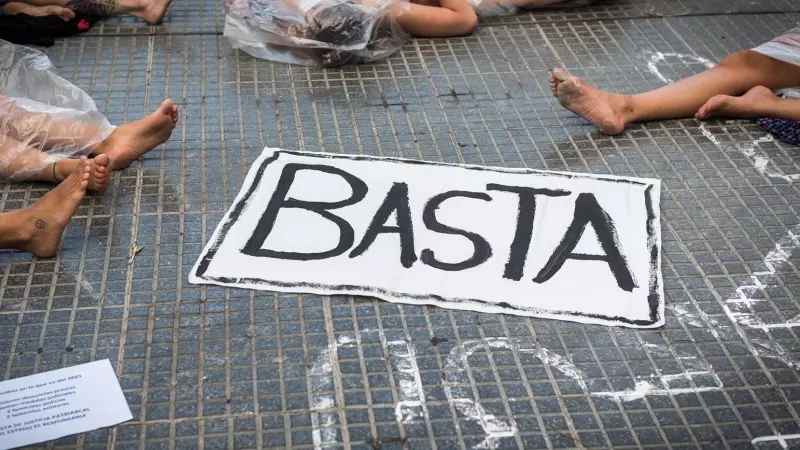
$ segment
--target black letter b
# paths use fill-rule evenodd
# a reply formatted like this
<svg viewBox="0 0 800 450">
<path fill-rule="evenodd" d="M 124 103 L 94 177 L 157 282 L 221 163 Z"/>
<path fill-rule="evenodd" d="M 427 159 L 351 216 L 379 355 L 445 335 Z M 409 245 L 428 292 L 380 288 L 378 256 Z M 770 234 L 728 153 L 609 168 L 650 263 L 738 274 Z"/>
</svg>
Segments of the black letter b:
<svg viewBox="0 0 800 450">
<path fill-rule="evenodd" d="M 259 221 L 252 235 L 240 252 L 249 256 L 264 257 L 303 261 L 324 259 L 341 255 L 354 244 L 354 230 L 348 222 L 330 211 L 355 204 L 364 199 L 368 191 L 367 185 L 360 179 L 338 168 L 324 165 L 314 165 L 290 163 L 284 167 L 274 193 L 263 215 Z M 336 247 L 328 251 L 313 253 L 285 252 L 261 248 L 274 227 L 279 211 L 283 208 L 290 208 L 303 209 L 313 212 L 327 219 L 337 225 L 340 231 L 340 238 Z M 352 190 L 351 196 L 344 200 L 333 202 L 304 201 L 286 197 L 297 173 L 302 170 L 311 170 L 340 176 L 348 183 Z"/>
</svg>

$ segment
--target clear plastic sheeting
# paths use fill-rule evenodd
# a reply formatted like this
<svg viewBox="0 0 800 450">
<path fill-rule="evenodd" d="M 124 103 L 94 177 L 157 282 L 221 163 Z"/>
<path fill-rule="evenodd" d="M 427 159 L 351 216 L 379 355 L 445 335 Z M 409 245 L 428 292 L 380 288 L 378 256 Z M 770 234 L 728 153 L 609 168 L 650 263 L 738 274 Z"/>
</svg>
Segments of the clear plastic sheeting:
<svg viewBox="0 0 800 450">
<path fill-rule="evenodd" d="M 584 6 L 589 4 L 594 0 L 467 0 L 475 8 L 476 14 L 480 17 L 488 17 L 513 15 L 522 10 L 544 8 L 558 8 Z"/>
<path fill-rule="evenodd" d="M 0 179 L 25 180 L 45 169 L 59 158 L 89 154 L 96 145 L 107 137 L 115 129 L 97 109 L 95 103 L 85 92 L 54 73 L 50 60 L 39 51 L 0 40 Z"/>
<path fill-rule="evenodd" d="M 393 19 L 393 15 L 408 7 L 407 0 L 226 0 L 226 18 L 224 33 L 233 46 L 259 58 L 295 64 L 330 67 L 371 62 L 384 58 L 400 49 L 410 37 Z"/>
</svg>

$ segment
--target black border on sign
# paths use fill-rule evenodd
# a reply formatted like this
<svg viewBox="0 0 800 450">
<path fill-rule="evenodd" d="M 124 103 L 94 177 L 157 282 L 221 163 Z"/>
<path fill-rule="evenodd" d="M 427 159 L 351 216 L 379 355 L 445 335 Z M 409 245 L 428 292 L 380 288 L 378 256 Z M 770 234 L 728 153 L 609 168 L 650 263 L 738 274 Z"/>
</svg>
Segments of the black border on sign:
<svg viewBox="0 0 800 450">
<path fill-rule="evenodd" d="M 361 155 L 348 155 L 300 152 L 284 150 L 273 150 L 274 154 L 261 162 L 247 192 L 233 207 L 220 225 L 214 241 L 204 251 L 196 265 L 195 276 L 211 283 L 232 286 L 239 284 L 264 285 L 268 291 L 270 287 L 281 288 L 293 288 L 330 291 L 355 291 L 387 300 L 390 298 L 420 304 L 430 304 L 434 302 L 457 304 L 468 306 L 488 305 L 502 309 L 527 312 L 532 315 L 581 317 L 643 327 L 653 326 L 661 320 L 660 307 L 663 301 L 660 285 L 660 251 L 656 229 L 656 216 L 653 207 L 654 184 L 635 180 L 597 175 L 562 173 L 530 169 L 513 169 L 493 167 L 463 165 L 386 157 L 376 157 Z M 409 294 L 376 287 L 352 285 L 331 285 L 315 283 L 274 281 L 265 279 L 216 277 L 204 276 L 211 261 L 233 225 L 241 214 L 259 185 L 267 167 L 278 159 L 282 153 L 295 156 L 328 159 L 346 159 L 360 161 L 389 161 L 402 164 L 447 166 L 460 169 L 506 173 L 539 174 L 571 179 L 582 178 L 642 186 L 646 186 L 644 197 L 647 216 L 646 223 L 647 243 L 650 260 L 648 304 L 650 315 L 649 320 L 631 320 L 623 317 L 558 310 L 513 306 L 505 302 L 490 302 L 478 299 L 462 298 L 450 298 L 432 294 L 425 295 Z"/>
</svg>

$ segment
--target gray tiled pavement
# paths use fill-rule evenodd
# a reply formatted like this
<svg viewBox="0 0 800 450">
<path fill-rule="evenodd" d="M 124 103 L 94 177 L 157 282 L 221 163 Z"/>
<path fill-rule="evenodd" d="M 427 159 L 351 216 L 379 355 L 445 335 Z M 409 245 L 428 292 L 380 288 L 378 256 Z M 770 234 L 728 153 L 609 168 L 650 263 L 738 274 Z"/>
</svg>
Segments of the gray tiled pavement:
<svg viewBox="0 0 800 450">
<path fill-rule="evenodd" d="M 800 448 L 800 439 L 750 444 L 756 438 L 800 433 L 800 330 L 790 322 L 800 314 L 800 228 L 799 149 L 776 142 L 753 143 L 766 135 L 751 121 L 673 121 L 634 126 L 616 139 L 602 136 L 554 102 L 546 85 L 546 69 L 561 63 L 603 88 L 624 92 L 643 91 L 674 79 L 702 70 L 702 60 L 673 55 L 692 55 L 714 61 L 737 49 L 751 47 L 797 24 L 800 5 L 794 1 L 704 1 L 609 0 L 588 8 L 521 15 L 486 22 L 474 36 L 445 40 L 415 40 L 388 60 L 369 66 L 324 70 L 259 61 L 233 51 L 220 33 L 223 16 L 218 1 L 175 0 L 164 27 L 144 27 L 127 19 L 109 21 L 89 35 L 63 41 L 46 51 L 64 76 L 88 91 L 113 123 L 139 118 L 168 96 L 181 105 L 182 118 L 172 140 L 116 176 L 109 192 L 85 199 L 55 260 L 37 260 L 25 254 L 0 254 L 0 380 L 110 357 L 136 419 L 115 428 L 65 438 L 41 448 L 202 449 L 279 447 L 304 448 L 680 448 Z M 240 188 L 250 164 L 266 145 L 300 150 L 357 153 L 496 165 L 662 178 L 663 269 L 668 310 L 664 329 L 641 331 L 393 304 L 362 298 L 285 295 L 188 285 L 187 272 Z M 42 195 L 46 185 L 0 185 L 1 210 L 20 208 Z M 598 393 L 637 390 L 637 384 L 653 388 L 647 397 L 622 402 Z"/>
</svg>

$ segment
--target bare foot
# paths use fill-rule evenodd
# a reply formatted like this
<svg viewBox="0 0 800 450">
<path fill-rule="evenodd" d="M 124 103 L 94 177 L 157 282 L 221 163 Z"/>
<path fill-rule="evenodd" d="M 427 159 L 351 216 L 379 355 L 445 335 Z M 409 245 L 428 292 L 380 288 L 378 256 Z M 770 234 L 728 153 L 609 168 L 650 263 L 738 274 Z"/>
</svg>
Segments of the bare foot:
<svg viewBox="0 0 800 450">
<path fill-rule="evenodd" d="M 25 238 L 20 246 L 22 250 L 30 252 L 39 257 L 52 257 L 58 248 L 63 231 L 85 194 L 90 178 L 90 166 L 86 157 L 82 157 L 72 174 L 61 183 L 31 206 L 13 214 L 21 214 L 20 221 L 21 232 L 25 234 Z"/>
<path fill-rule="evenodd" d="M 708 100 L 698 111 L 695 116 L 698 119 L 704 120 L 714 117 L 731 117 L 752 118 L 764 115 L 765 111 L 769 110 L 769 106 L 778 98 L 771 90 L 763 86 L 757 86 L 752 88 L 744 95 L 737 97 L 726 95 L 717 95 Z"/>
<path fill-rule="evenodd" d="M 91 173 L 88 187 L 90 190 L 102 192 L 107 189 L 112 171 L 112 159 L 107 155 L 101 154 L 90 160 L 90 173 Z"/>
<path fill-rule="evenodd" d="M 3 7 L 3 12 L 9 15 L 24 14 L 31 16 L 43 17 L 44 16 L 57 16 L 66 21 L 72 20 L 75 16 L 74 12 L 68 8 L 53 5 L 45 6 L 35 6 L 20 2 L 8 2 Z"/>
<path fill-rule="evenodd" d="M 171 0 L 140 0 L 141 7 L 138 9 L 131 12 L 131 15 L 142 19 L 152 25 L 157 25 L 161 23 L 167 8 L 171 2 Z"/>
<path fill-rule="evenodd" d="M 176 125 L 178 118 L 178 108 L 167 98 L 156 111 L 146 118 L 125 124 L 116 128 L 107 139 L 98 145 L 94 152 L 96 154 L 105 154 L 111 158 L 113 169 L 119 170 L 129 166 L 134 161 L 157 146 L 167 141 Z"/>
<path fill-rule="evenodd" d="M 87 190 L 102 192 L 106 190 L 110 181 L 112 161 L 108 155 L 101 155 L 89 160 L 90 174 Z M 65 158 L 58 160 L 56 167 L 56 181 L 60 183 L 67 179 L 74 171 L 77 166 L 81 164 L 81 160 Z"/>
<path fill-rule="evenodd" d="M 552 92 L 564 108 L 582 117 L 597 127 L 600 132 L 609 135 L 616 135 L 623 132 L 628 122 L 624 119 L 624 114 L 627 110 L 626 96 L 601 91 L 593 87 L 585 85 L 579 78 L 573 76 L 563 69 L 554 68 L 548 78 Z"/>
</svg>

